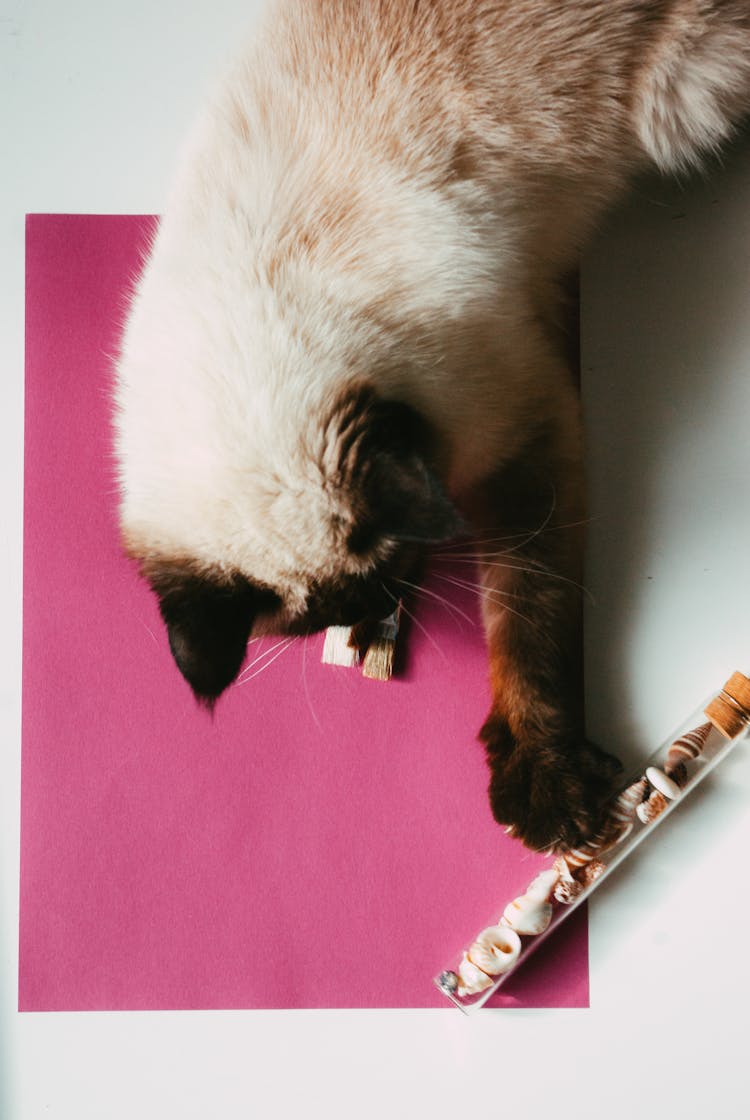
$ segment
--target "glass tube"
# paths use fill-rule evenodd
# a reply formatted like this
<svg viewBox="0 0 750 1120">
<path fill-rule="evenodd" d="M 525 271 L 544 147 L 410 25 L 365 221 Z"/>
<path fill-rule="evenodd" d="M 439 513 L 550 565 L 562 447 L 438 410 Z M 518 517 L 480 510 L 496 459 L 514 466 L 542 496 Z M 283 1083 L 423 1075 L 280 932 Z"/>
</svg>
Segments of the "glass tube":
<svg viewBox="0 0 750 1120">
<path fill-rule="evenodd" d="M 750 737 L 750 680 L 737 672 L 705 706 L 697 710 L 644 763 L 642 776 L 631 781 L 603 813 L 602 844 L 597 848 L 596 841 L 580 848 L 581 858 L 596 848 L 595 854 L 578 867 L 578 852 L 563 853 L 564 865 L 559 858 L 504 909 L 509 921 L 500 915 L 450 967 L 434 979 L 442 993 L 466 1014 L 479 1009 L 597 888 L 729 753 L 738 742 Z M 518 905 L 529 899 L 527 914 L 549 921 L 539 933 L 524 933 Z M 566 872 L 553 883 L 555 869 L 562 866 Z M 568 901 L 559 901 L 554 892 L 563 897 L 570 896 Z M 690 757 L 699 743 L 701 748 L 695 757 Z M 503 969 L 496 974 L 486 972 L 492 968 Z"/>
</svg>

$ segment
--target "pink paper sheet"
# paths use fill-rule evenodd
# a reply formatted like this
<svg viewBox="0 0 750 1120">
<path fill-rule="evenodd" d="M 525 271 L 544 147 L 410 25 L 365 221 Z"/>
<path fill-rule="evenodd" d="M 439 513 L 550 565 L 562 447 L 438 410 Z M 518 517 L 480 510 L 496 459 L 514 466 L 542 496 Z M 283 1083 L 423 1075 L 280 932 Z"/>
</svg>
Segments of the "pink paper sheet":
<svg viewBox="0 0 750 1120">
<path fill-rule="evenodd" d="M 485 795 L 488 774 L 476 737 L 488 700 L 481 630 L 427 597 L 410 605 L 420 620 L 406 635 L 407 659 L 399 677 L 386 686 L 320 663 L 322 635 L 298 643 L 261 673 L 230 689 L 212 718 L 198 708 L 172 663 L 154 599 L 118 547 L 109 427 L 111 368 L 131 278 L 137 273 L 152 218 L 33 215 L 27 225 L 27 345 L 20 1008 L 26 1010 L 447 1006 L 431 980 L 544 862 L 507 838 L 491 819 Z M 587 1006 L 587 928 L 583 913 L 546 945 L 494 1002 L 500 1006 Z M 476 603 L 434 576 L 432 587 L 476 620 Z"/>
</svg>

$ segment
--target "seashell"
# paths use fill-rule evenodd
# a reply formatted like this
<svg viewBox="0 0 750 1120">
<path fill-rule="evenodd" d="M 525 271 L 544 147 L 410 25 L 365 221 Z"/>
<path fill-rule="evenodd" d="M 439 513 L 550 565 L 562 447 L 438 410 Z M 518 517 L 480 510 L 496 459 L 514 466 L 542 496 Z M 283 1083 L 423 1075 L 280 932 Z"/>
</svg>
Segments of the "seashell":
<svg viewBox="0 0 750 1120">
<path fill-rule="evenodd" d="M 699 727 L 686 733 L 675 741 L 669 748 L 665 770 L 667 774 L 680 784 L 680 780 L 674 773 L 681 765 L 698 757 L 702 752 L 712 727 L 712 723 L 708 722 Z"/>
<path fill-rule="evenodd" d="M 628 821 L 624 826 L 619 819 L 612 819 L 605 823 L 605 826 L 581 847 L 567 851 L 564 856 L 569 869 L 573 871 L 583 866 L 624 838 L 632 830 L 632 822 Z"/>
<path fill-rule="evenodd" d="M 572 874 L 567 862 L 567 856 L 564 854 L 559 854 L 554 862 L 553 869 L 558 872 L 558 874 L 561 880 L 567 880 L 572 879 Z"/>
<path fill-rule="evenodd" d="M 573 878 L 560 880 L 554 891 L 554 898 L 562 904 L 567 905 L 571 903 L 580 895 L 584 888 L 583 884 Z"/>
<path fill-rule="evenodd" d="M 459 979 L 456 973 L 450 970 L 446 970 L 440 974 L 437 979 L 437 983 L 441 990 L 447 994 L 455 994 L 459 985 Z"/>
<path fill-rule="evenodd" d="M 646 777 L 653 788 L 657 790 L 661 793 L 669 800 L 675 800 L 681 793 L 679 785 L 656 767 L 651 766 L 646 769 Z"/>
<path fill-rule="evenodd" d="M 466 955 L 470 961 L 488 975 L 495 976 L 508 971 L 516 962 L 521 951 L 522 943 L 516 931 L 496 924 L 482 931 L 468 950 Z"/>
<path fill-rule="evenodd" d="M 606 865 L 601 860 L 593 860 L 580 870 L 579 880 L 582 887 L 585 888 L 594 883 L 603 873 L 606 869 Z"/>
<path fill-rule="evenodd" d="M 558 883 L 554 891 L 554 897 L 558 902 L 568 905 L 581 893 L 583 886 L 574 878 L 568 865 L 565 856 L 561 855 L 555 861 L 553 868 L 558 871 L 560 877 Z"/>
<path fill-rule="evenodd" d="M 543 932 L 548 926 L 552 916 L 552 906 L 550 902 L 523 895 L 506 905 L 501 922 L 520 934 L 527 935 L 537 935 Z"/>
<path fill-rule="evenodd" d="M 560 877 L 560 872 L 554 867 L 539 873 L 526 889 L 526 897 L 535 899 L 544 902 L 549 901 L 558 882 Z"/>
<path fill-rule="evenodd" d="M 691 760 L 697 758 L 702 752 L 712 727 L 711 722 L 707 722 L 695 729 L 686 733 L 675 741 L 670 747 L 668 754 L 684 760 Z"/>
<path fill-rule="evenodd" d="M 477 967 L 465 953 L 458 969 L 458 984 L 455 991 L 460 997 L 479 993 L 493 984 L 493 978 Z"/>
<path fill-rule="evenodd" d="M 570 870 L 573 871 L 583 866 L 593 858 L 597 852 L 601 850 L 600 845 L 596 843 L 596 836 L 590 841 L 579 848 L 570 850 L 565 853 L 566 862 Z"/>
<path fill-rule="evenodd" d="M 666 764 L 664 772 L 669 778 L 676 783 L 681 790 L 687 781 L 688 774 L 686 765 L 682 762 L 670 765 Z"/>
<path fill-rule="evenodd" d="M 613 803 L 609 812 L 609 819 L 622 826 L 623 830 L 632 827 L 633 816 L 637 807 L 648 794 L 648 781 L 644 778 L 640 778 L 620 794 Z"/>
<path fill-rule="evenodd" d="M 656 817 L 662 813 L 669 803 L 667 799 L 660 791 L 655 789 L 647 801 L 638 806 L 636 811 L 639 818 L 644 824 L 650 824 Z"/>
<path fill-rule="evenodd" d="M 627 788 L 612 804 L 602 825 L 596 834 L 579 847 L 565 852 L 565 858 L 568 868 L 572 871 L 583 866 L 625 838 L 631 830 L 634 809 L 643 798 L 648 788 L 648 784 L 644 778 Z"/>
</svg>

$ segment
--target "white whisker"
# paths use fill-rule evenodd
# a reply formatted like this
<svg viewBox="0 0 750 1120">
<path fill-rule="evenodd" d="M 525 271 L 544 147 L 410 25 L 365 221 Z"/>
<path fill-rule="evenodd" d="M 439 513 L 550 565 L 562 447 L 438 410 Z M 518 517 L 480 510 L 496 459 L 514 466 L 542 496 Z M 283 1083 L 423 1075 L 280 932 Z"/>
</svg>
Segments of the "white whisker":
<svg viewBox="0 0 750 1120">
<path fill-rule="evenodd" d="M 409 581 L 397 578 L 396 582 L 405 586 L 420 594 L 430 597 L 444 607 L 467 621 L 470 625 L 475 626 L 475 620 L 453 604 L 449 600 L 425 587 L 421 587 Z"/>
<path fill-rule="evenodd" d="M 403 611 L 406 615 L 420 630 L 433 646 L 447 664 L 448 659 L 443 651 L 433 637 L 416 617 L 415 615 L 410 612 L 402 602 L 401 606 Z"/>
<path fill-rule="evenodd" d="M 322 727 L 313 706 L 309 691 L 306 670 L 306 652 L 308 643 L 307 639 L 303 639 L 302 650 L 302 676 L 304 692 L 311 715 L 318 729 L 322 731 Z"/>
<path fill-rule="evenodd" d="M 553 503 L 545 519 L 539 527 L 531 532 L 523 539 L 514 545 L 504 551 L 506 555 L 512 554 L 526 547 L 541 534 L 547 530 L 548 526 L 556 505 L 553 499 Z"/>
<path fill-rule="evenodd" d="M 449 543 L 443 544 L 433 550 L 431 555 L 439 555 L 443 553 L 449 553 L 456 549 L 512 540 L 527 536 L 529 529 L 510 532 L 504 532 L 500 535 L 490 537 L 482 535 L 482 530 L 477 536 L 471 537 L 466 536 Z M 488 529 L 483 532 L 491 533 L 495 530 Z"/>
<path fill-rule="evenodd" d="M 139 617 L 138 620 L 150 636 L 153 642 L 158 646 L 159 644 L 153 632 L 149 626 Z"/>
<path fill-rule="evenodd" d="M 240 685 L 247 683 L 269 668 L 271 665 L 297 641 L 297 637 L 287 638 L 277 653 L 258 668 L 255 672 L 241 680 L 238 679 L 237 684 Z M 275 649 L 278 647 L 272 647 Z"/>
<path fill-rule="evenodd" d="M 596 601 L 593 594 L 584 586 L 576 581 L 557 572 L 551 570 L 540 563 L 525 557 L 527 561 L 526 565 L 506 563 L 499 561 L 490 561 L 482 558 L 478 562 L 482 567 L 492 567 L 550 578 L 566 583 L 574 587 L 589 599 L 592 604 Z M 456 558 L 460 563 L 477 563 L 477 557 L 463 560 Z"/>
<path fill-rule="evenodd" d="M 434 558 L 449 560 L 458 554 L 457 550 L 464 549 L 477 550 L 483 546 L 528 538 L 529 542 L 542 532 L 547 533 L 581 527 L 592 523 L 598 518 L 586 517 L 575 521 L 551 525 L 543 525 L 534 530 L 526 530 L 495 536 L 479 536 L 471 538 L 463 538 L 451 544 L 443 545 L 433 550 L 431 554 Z M 513 545 L 509 550 L 497 550 L 497 555 L 503 555 L 507 551 L 515 551 L 522 545 Z M 462 553 L 464 555 L 476 555 L 476 551 Z"/>
<path fill-rule="evenodd" d="M 476 585 L 473 587 L 468 587 L 469 590 L 475 590 L 484 597 L 498 604 L 505 610 L 526 622 L 535 629 L 540 629 L 537 623 L 519 611 L 509 605 L 505 600 L 509 593 L 504 592 L 499 589 L 490 589 Z M 441 577 L 450 582 L 457 582 L 451 580 L 450 577 Z M 456 586 L 460 586 L 459 582 Z"/>
<path fill-rule="evenodd" d="M 244 667 L 238 678 L 238 684 L 243 679 L 258 662 L 272 654 L 288 638 L 284 637 L 268 649 L 260 649 L 255 658 Z M 265 635 L 256 640 L 263 642 L 266 636 Z"/>
<path fill-rule="evenodd" d="M 459 577 L 435 574 L 435 578 L 439 579 L 445 582 L 450 582 L 462 589 L 482 595 L 496 594 L 501 595 L 505 598 L 510 598 L 524 602 L 528 602 L 532 601 L 529 596 L 520 595 L 498 588 L 489 588 L 480 583 L 464 580 Z"/>
<path fill-rule="evenodd" d="M 495 538 L 487 538 L 481 534 L 470 542 L 478 546 L 499 541 L 522 538 L 519 544 L 512 547 L 516 549 L 521 548 L 546 529 L 556 508 L 556 491 L 553 485 L 550 507 L 539 526 L 531 531 L 527 529 Z M 467 541 L 456 543 L 459 547 Z M 450 550 L 451 546 L 447 545 L 446 550 Z"/>
</svg>

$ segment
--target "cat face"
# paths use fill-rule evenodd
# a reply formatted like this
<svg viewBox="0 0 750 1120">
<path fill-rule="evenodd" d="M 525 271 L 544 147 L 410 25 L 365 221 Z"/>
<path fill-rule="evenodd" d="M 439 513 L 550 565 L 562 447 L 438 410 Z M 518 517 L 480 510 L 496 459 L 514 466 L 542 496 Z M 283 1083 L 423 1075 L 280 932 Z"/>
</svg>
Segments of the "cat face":
<svg viewBox="0 0 750 1120">
<path fill-rule="evenodd" d="M 196 547 L 167 547 L 156 526 L 151 535 L 125 530 L 127 545 L 157 595 L 175 661 L 199 700 L 211 706 L 240 670 L 249 637 L 264 634 L 307 634 L 332 625 L 350 625 L 390 614 L 399 596 L 398 579 L 410 571 L 427 543 L 446 539 L 459 532 L 460 518 L 440 487 L 432 461 L 432 441 L 426 426 L 414 410 L 401 403 L 380 400 L 366 384 L 356 383 L 343 392 L 313 425 L 309 419 L 298 441 L 295 477 L 288 474 L 284 483 L 270 469 L 266 477 L 256 469 L 232 492 L 214 489 L 213 500 L 220 508 L 207 546 L 196 535 Z"/>
</svg>

